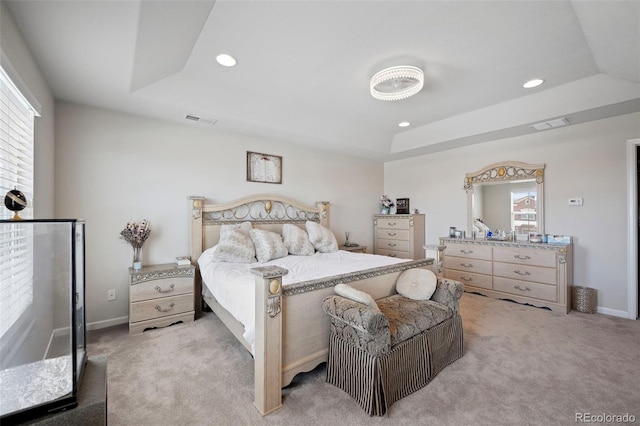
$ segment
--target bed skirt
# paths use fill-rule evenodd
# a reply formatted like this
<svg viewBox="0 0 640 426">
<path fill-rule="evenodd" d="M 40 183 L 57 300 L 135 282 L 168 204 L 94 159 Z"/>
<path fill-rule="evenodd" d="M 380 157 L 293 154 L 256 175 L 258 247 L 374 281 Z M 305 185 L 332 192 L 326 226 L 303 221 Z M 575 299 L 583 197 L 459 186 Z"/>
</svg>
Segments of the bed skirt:
<svg viewBox="0 0 640 426">
<path fill-rule="evenodd" d="M 384 415 L 393 403 L 427 385 L 440 371 L 463 355 L 463 331 L 461 318 L 459 314 L 395 346 L 386 355 L 374 356 L 348 343 L 333 333 L 330 338 L 326 381 L 343 390 L 357 401 L 367 414 L 380 416 Z"/>
</svg>

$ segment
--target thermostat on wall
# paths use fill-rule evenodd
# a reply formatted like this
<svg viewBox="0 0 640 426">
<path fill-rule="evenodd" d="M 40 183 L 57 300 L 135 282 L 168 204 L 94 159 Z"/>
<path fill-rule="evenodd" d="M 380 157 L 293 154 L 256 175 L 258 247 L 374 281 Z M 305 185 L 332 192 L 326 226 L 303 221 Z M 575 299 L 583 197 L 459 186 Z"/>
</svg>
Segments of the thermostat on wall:
<svg viewBox="0 0 640 426">
<path fill-rule="evenodd" d="M 568 200 L 568 204 L 571 206 L 582 206 L 583 204 L 583 198 L 571 198 Z"/>
</svg>

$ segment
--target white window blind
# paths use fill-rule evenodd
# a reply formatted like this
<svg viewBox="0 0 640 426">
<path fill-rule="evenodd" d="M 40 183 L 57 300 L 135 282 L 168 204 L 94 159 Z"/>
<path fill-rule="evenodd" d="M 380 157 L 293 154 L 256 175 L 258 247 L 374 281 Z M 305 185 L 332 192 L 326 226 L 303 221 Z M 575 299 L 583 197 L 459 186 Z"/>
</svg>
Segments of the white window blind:
<svg viewBox="0 0 640 426">
<path fill-rule="evenodd" d="M 33 218 L 32 206 L 34 183 L 34 111 L 0 66 L 0 194 L 3 198 L 6 193 L 14 188 L 24 192 L 29 206 L 19 213 L 22 218 Z M 4 335 L 33 302 L 33 242 L 32 227 L 16 221 L 9 224 L 2 224 L 0 231 L 0 336 Z M 0 214 L 0 218 L 9 220 L 13 213 L 3 208 Z"/>
</svg>

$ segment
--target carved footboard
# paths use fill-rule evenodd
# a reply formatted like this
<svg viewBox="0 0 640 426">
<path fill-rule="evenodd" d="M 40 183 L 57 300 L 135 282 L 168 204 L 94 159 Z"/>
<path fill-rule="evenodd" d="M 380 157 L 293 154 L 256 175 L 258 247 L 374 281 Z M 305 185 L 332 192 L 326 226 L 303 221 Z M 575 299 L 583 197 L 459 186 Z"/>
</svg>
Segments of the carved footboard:
<svg viewBox="0 0 640 426">
<path fill-rule="evenodd" d="M 327 361 L 330 326 L 329 318 L 322 312 L 322 300 L 334 292 L 333 288 L 336 284 L 345 283 L 370 294 L 376 299 L 388 296 L 395 293 L 395 281 L 402 271 L 413 268 L 427 268 L 433 263 L 433 259 L 423 259 L 338 276 L 327 279 L 322 279 L 294 284 L 282 288 L 282 276 L 286 274 L 286 269 L 274 267 L 255 268 L 251 270 L 256 276 L 256 314 L 254 404 L 263 415 L 269 414 L 281 407 L 281 388 L 289 384 L 297 373 L 309 371 L 321 363 Z"/>
</svg>

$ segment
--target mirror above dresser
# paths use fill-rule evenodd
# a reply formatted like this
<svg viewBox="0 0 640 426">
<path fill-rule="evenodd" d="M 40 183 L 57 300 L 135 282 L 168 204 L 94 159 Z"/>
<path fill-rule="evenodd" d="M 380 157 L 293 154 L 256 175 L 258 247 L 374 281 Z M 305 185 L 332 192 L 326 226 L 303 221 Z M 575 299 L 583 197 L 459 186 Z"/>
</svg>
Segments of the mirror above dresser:
<svg viewBox="0 0 640 426">
<path fill-rule="evenodd" d="M 573 247 L 570 236 L 544 236 L 544 164 L 529 164 L 511 161 L 493 164 L 466 175 L 464 185 L 468 200 L 468 233 L 465 238 L 440 238 L 440 245 L 443 249 L 443 277 L 462 282 L 465 286 L 465 291 L 550 309 L 556 311 L 566 313 L 570 310 L 570 289 L 573 278 Z M 489 239 L 484 232 L 473 232 L 480 229 L 494 233 Z M 541 238 L 529 238 L 530 234 Z M 507 233 L 497 232 L 499 228 Z"/>
<path fill-rule="evenodd" d="M 495 234 L 494 239 L 504 238 L 504 234 L 517 233 L 519 241 L 528 241 L 529 234 L 544 234 L 544 174 L 545 164 L 530 164 L 514 161 L 491 164 L 477 171 L 466 174 L 464 188 L 467 193 L 468 219 L 467 235 L 472 236 L 479 232 L 485 234 L 488 230 Z M 495 230 L 500 230 L 504 232 L 501 237 Z"/>
</svg>

